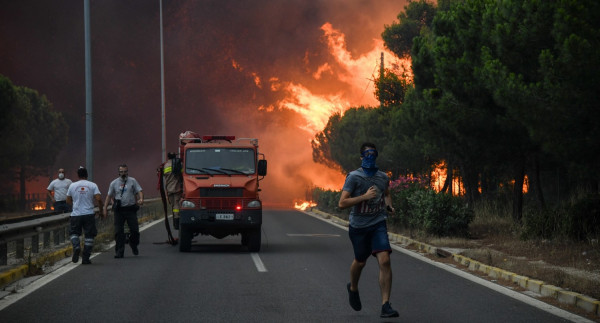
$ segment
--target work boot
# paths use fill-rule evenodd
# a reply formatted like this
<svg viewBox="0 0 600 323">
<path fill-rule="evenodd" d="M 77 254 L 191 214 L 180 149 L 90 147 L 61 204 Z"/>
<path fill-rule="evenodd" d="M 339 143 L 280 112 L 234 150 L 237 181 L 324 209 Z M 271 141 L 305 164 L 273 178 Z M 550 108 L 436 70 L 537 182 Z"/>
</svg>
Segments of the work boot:
<svg viewBox="0 0 600 323">
<path fill-rule="evenodd" d="M 115 250 L 115 254 L 114 258 L 123 258 L 124 256 L 124 248 L 120 248 Z"/>
<path fill-rule="evenodd" d="M 84 246 L 82 261 L 82 264 L 91 264 L 91 262 L 90 257 L 92 252 L 93 246 L 86 246 L 88 245 Z"/>
<path fill-rule="evenodd" d="M 173 218 L 173 225 L 174 229 L 179 230 L 179 217 L 175 218 Z"/>
<path fill-rule="evenodd" d="M 75 248 L 74 250 L 73 248 L 72 261 L 73 263 L 77 263 L 79 259 L 81 249 L 79 248 Z"/>
</svg>

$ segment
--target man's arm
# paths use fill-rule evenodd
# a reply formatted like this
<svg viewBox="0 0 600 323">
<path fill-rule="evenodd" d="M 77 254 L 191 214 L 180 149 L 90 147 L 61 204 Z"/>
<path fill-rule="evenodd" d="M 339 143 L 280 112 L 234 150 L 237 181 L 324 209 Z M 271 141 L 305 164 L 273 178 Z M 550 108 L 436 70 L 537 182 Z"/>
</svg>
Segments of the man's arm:
<svg viewBox="0 0 600 323">
<path fill-rule="evenodd" d="M 108 205 L 112 198 L 110 195 L 107 195 L 103 208 L 102 213 L 104 216 L 105 217 L 107 216 L 108 206 Z M 99 203 L 100 206 L 101 201 L 101 197 Z M 98 195 L 99 197 L 101 196 L 99 195 Z"/>
<path fill-rule="evenodd" d="M 52 195 L 53 191 L 51 190 L 47 190 L 48 194 L 48 196 L 53 203 L 55 202 L 53 194 Z"/>
<path fill-rule="evenodd" d="M 391 195 L 389 189 L 389 188 L 385 190 L 384 195 L 384 199 L 386 207 L 389 212 L 394 213 L 395 211 L 395 210 L 392 205 Z"/>
<path fill-rule="evenodd" d="M 354 197 L 350 197 L 350 192 L 344 190 L 342 191 L 338 205 L 339 208 L 344 209 L 355 205 L 364 201 L 369 200 L 377 196 L 377 190 L 373 185 L 362 195 Z"/>
<path fill-rule="evenodd" d="M 72 197 L 71 196 L 67 196 L 66 199 L 67 204 L 72 205 L 73 203 Z"/>
<path fill-rule="evenodd" d="M 143 193 L 144 192 L 140 191 L 136 194 L 137 196 L 137 204 L 139 205 L 143 205 L 143 201 L 144 201 L 143 197 Z"/>
</svg>

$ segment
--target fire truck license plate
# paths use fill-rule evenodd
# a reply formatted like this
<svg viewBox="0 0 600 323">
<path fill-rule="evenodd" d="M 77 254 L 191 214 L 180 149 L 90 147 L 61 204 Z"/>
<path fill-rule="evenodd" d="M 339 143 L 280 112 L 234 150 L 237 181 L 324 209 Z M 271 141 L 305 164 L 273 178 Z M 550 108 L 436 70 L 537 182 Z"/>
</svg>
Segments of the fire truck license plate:
<svg viewBox="0 0 600 323">
<path fill-rule="evenodd" d="M 217 213 L 216 216 L 216 220 L 233 220 L 234 216 L 234 214 L 229 214 Z"/>
</svg>

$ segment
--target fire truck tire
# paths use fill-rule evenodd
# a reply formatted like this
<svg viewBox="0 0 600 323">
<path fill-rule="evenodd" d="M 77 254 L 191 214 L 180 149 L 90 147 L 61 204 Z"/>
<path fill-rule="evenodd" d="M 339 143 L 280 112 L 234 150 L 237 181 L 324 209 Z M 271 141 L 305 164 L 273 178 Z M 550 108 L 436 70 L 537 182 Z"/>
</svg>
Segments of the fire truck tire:
<svg viewBox="0 0 600 323">
<path fill-rule="evenodd" d="M 241 235 L 241 245 L 243 246 L 247 246 L 248 244 L 249 239 L 248 237 L 248 233 L 244 232 Z"/>
<path fill-rule="evenodd" d="M 184 229 L 180 227 L 179 232 L 179 251 L 182 252 L 187 252 L 191 251 L 192 233 L 188 230 Z"/>
<path fill-rule="evenodd" d="M 250 252 L 256 252 L 260 251 L 261 245 L 261 231 L 259 227 L 258 229 L 254 229 L 248 232 L 247 231 L 248 241 L 248 248 Z"/>
</svg>

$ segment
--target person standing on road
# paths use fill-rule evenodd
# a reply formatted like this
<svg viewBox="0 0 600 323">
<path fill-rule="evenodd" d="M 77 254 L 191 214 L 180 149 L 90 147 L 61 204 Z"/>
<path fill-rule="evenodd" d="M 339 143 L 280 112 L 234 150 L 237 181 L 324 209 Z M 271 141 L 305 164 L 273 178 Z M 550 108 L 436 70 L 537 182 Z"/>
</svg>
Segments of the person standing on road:
<svg viewBox="0 0 600 323">
<path fill-rule="evenodd" d="M 67 204 L 66 200 L 67 196 L 67 191 L 72 182 L 70 179 L 65 178 L 65 172 L 63 168 L 58 169 L 58 178 L 52 181 L 47 188 L 49 198 L 53 203 L 54 211 L 61 213 L 71 212 L 71 207 Z"/>
<path fill-rule="evenodd" d="M 116 243 L 115 248 L 115 258 L 124 258 L 125 238 L 124 225 L 126 221 L 130 231 L 129 243 L 134 255 L 139 255 L 138 247 L 140 238 L 137 211 L 143 203 L 143 195 L 142 188 L 134 177 L 128 177 L 128 169 L 127 165 L 123 164 L 119 166 L 119 177 L 111 182 L 104 205 L 104 211 L 106 216 L 109 202 L 113 201 L 115 239 Z"/>
<path fill-rule="evenodd" d="M 352 206 L 350 214 L 349 236 L 353 246 L 354 258 L 350 268 L 350 281 L 347 285 L 350 306 L 356 311 L 360 311 L 362 307 L 358 290 L 358 284 L 361 273 L 370 254 L 376 257 L 379 265 L 379 282 L 382 300 L 381 318 L 399 317 L 398 312 L 392 308 L 389 302 L 392 282 L 392 273 L 390 261 L 391 247 L 389 241 L 386 222 L 387 212 L 394 212 L 389 191 L 389 177 L 383 172 L 378 170 L 375 162 L 378 155 L 376 146 L 371 143 L 363 143 L 360 149 L 362 163 L 360 168 L 349 173 L 346 178 L 338 205 L 342 210 Z"/>
<path fill-rule="evenodd" d="M 80 236 L 83 229 L 84 235 L 84 247 L 82 260 L 82 264 L 91 264 L 90 256 L 93 249 L 94 239 L 97 234 L 95 221 L 94 200 L 99 208 L 99 212 L 102 216 L 102 207 L 101 194 L 97 185 L 92 182 L 87 180 L 88 173 L 86 168 L 80 167 L 77 172 L 79 180 L 69 186 L 66 196 L 67 203 L 73 206 L 70 219 L 70 237 L 73 247 L 72 261 L 77 264 L 81 250 L 79 235 Z"/>
<path fill-rule="evenodd" d="M 175 153 L 171 152 L 167 154 L 167 160 L 164 165 L 163 172 L 165 187 L 168 197 L 168 201 L 171 206 L 173 214 L 173 227 L 178 230 L 179 228 L 179 210 L 182 191 L 182 179 L 181 166 L 180 162 L 176 157 Z"/>
</svg>

